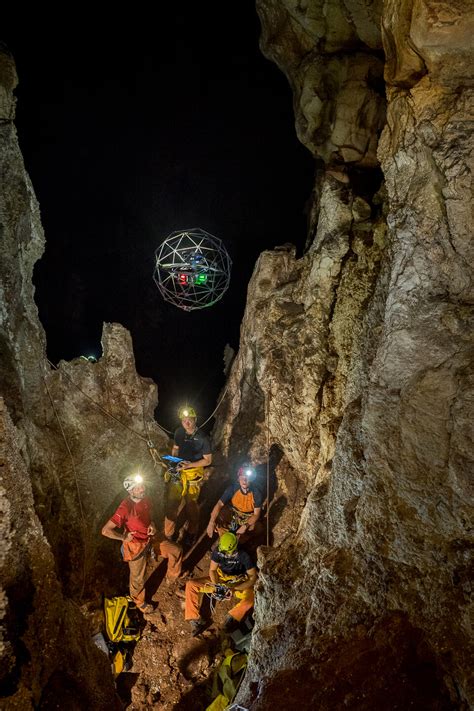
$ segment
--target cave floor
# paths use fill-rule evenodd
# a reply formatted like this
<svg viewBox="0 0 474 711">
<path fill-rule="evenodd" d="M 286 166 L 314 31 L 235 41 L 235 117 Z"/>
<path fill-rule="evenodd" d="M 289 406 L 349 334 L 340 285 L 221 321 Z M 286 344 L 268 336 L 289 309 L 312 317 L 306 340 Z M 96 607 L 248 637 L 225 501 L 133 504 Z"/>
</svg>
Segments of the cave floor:
<svg viewBox="0 0 474 711">
<path fill-rule="evenodd" d="M 157 606 L 155 611 L 143 618 L 142 637 L 133 647 L 131 668 L 117 677 L 116 683 L 117 691 L 127 711 L 142 711 L 151 709 L 204 711 L 212 700 L 211 691 L 213 675 L 223 658 L 225 650 L 231 646 L 231 640 L 219 629 L 234 601 L 217 602 L 212 618 L 209 609 L 209 598 L 204 596 L 201 613 L 210 623 L 203 633 L 196 638 L 192 638 L 189 623 L 184 620 L 184 600 L 175 593 L 184 591 L 184 582 L 168 583 L 165 578 L 167 560 L 150 563 L 146 585 L 147 595 Z M 190 577 L 200 577 L 208 574 L 212 544 L 206 535 L 184 564 L 182 572 Z"/>
</svg>

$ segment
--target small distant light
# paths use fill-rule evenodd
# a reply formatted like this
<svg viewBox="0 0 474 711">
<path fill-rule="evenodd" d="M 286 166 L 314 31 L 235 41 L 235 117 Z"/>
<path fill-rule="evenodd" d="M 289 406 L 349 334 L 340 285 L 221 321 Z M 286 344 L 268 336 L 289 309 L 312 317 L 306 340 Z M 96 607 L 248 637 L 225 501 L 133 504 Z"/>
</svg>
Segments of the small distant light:
<svg viewBox="0 0 474 711">
<path fill-rule="evenodd" d="M 178 277 L 180 285 L 181 284 L 186 285 L 188 282 L 188 277 L 187 275 L 183 273 L 179 273 Z"/>
<path fill-rule="evenodd" d="M 206 273 L 201 273 L 195 276 L 195 284 L 197 285 L 201 285 L 206 284 L 208 278 Z"/>
</svg>

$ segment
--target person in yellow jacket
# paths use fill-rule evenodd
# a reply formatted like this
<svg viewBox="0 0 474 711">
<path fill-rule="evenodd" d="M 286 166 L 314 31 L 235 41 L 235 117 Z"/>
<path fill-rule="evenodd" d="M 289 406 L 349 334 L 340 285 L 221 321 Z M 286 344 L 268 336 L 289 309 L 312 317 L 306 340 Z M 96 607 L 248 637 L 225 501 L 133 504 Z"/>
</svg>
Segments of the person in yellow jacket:
<svg viewBox="0 0 474 711">
<path fill-rule="evenodd" d="M 196 425 L 197 415 L 193 407 L 183 407 L 178 414 L 182 425 L 175 430 L 172 456 L 179 457 L 184 460 L 177 465 L 177 477 L 172 477 L 168 484 L 164 527 L 165 535 L 169 540 L 173 540 L 176 534 L 176 526 L 179 508 L 184 498 L 185 512 L 187 521 L 186 544 L 191 546 L 194 542 L 198 531 L 200 509 L 198 501 L 201 486 L 204 476 L 204 468 L 212 464 L 212 456 L 209 438 Z"/>
</svg>

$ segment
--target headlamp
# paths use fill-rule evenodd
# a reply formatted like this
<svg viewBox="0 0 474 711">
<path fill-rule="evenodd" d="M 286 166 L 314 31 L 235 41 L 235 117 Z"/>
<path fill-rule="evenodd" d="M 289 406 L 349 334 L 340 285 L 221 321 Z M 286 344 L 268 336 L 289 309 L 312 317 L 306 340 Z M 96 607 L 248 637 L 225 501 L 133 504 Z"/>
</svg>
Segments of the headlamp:
<svg viewBox="0 0 474 711">
<path fill-rule="evenodd" d="M 139 474 L 137 474 L 133 476 L 133 478 L 136 484 L 139 484 L 143 482 L 143 477 Z"/>
</svg>

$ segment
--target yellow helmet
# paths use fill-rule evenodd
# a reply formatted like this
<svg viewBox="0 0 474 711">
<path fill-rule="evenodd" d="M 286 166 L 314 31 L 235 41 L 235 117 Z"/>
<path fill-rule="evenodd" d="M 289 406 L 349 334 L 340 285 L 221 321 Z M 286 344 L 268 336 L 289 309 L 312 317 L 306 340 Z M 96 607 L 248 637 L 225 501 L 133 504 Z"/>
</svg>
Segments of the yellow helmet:
<svg viewBox="0 0 474 711">
<path fill-rule="evenodd" d="M 220 552 L 230 554 L 234 553 L 236 549 L 238 544 L 238 540 L 235 534 L 230 532 L 226 532 L 220 536 L 218 547 Z"/>
<path fill-rule="evenodd" d="M 178 415 L 180 420 L 181 420 L 186 417 L 196 418 L 197 416 L 196 412 L 193 407 L 187 406 L 183 406 L 185 407 L 180 408 Z"/>
</svg>

